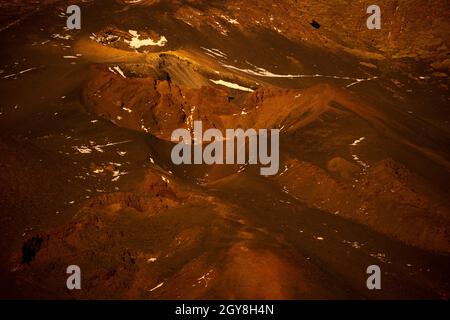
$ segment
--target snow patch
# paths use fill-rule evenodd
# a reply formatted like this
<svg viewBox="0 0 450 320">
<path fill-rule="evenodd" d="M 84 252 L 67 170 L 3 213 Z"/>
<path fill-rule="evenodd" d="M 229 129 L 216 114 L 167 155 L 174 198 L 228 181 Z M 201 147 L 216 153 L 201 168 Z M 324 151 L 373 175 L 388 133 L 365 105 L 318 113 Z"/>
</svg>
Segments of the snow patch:
<svg viewBox="0 0 450 320">
<path fill-rule="evenodd" d="M 210 79 L 210 81 L 218 85 L 220 85 L 237 90 L 245 91 L 250 92 L 254 92 L 254 90 L 250 88 L 244 87 L 234 83 L 229 82 L 222 80 L 214 80 Z"/>
<path fill-rule="evenodd" d="M 364 138 L 366 137 L 361 137 L 361 138 L 356 140 L 351 144 L 349 145 L 352 146 L 356 146 L 361 142 L 366 139 Z"/>
<path fill-rule="evenodd" d="M 118 74 L 124 78 L 126 78 L 125 74 L 123 72 L 119 66 L 114 66 L 116 67 L 110 67 L 108 68 L 110 72 L 115 73 L 113 74 Z"/>
<path fill-rule="evenodd" d="M 161 36 L 159 40 L 155 42 L 155 41 L 149 38 L 147 39 L 140 39 L 140 36 L 138 32 L 134 30 L 129 30 L 129 33 L 133 36 L 131 40 L 132 41 L 125 40 L 126 43 L 131 47 L 137 49 L 144 46 L 161 46 L 159 47 L 165 46 L 168 41 L 167 40 L 164 36 Z"/>
</svg>

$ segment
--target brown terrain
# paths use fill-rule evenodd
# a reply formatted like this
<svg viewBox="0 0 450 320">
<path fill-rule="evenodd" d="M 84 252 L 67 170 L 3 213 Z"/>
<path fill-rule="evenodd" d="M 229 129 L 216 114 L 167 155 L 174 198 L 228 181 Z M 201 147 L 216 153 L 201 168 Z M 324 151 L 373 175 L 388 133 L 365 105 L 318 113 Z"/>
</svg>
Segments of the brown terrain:
<svg viewBox="0 0 450 320">
<path fill-rule="evenodd" d="M 0 74 L 0 284 L 0 298 L 60 299 L 448 299 L 450 295 L 450 131 L 449 126 L 450 20 L 449 1 L 401 0 L 378 0 L 382 13 L 382 30 L 366 29 L 366 9 L 373 1 L 241 0 L 29 1 L 0 1 L 0 39 L 2 43 Z M 280 129 L 280 170 L 276 176 L 261 177 L 258 165 L 174 165 L 170 159 L 172 131 L 179 128 L 191 129 L 195 120 L 201 120 L 205 128 Z M 66 30 L 66 7 L 77 3 L 82 9 L 82 30 Z M 66 267 L 77 264 L 82 269 L 82 291 L 66 289 Z M 368 290 L 366 268 L 374 263 L 382 269 L 382 290 Z M 149 38 L 154 45 L 137 45 Z M 311 25 L 313 20 L 321 24 L 318 30 Z"/>
</svg>

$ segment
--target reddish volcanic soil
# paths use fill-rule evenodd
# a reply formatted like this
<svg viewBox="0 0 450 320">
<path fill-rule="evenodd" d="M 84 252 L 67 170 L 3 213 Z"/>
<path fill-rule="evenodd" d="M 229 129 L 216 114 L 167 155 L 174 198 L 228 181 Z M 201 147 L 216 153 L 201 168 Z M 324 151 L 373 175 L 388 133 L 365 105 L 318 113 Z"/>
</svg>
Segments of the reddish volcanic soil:
<svg viewBox="0 0 450 320">
<path fill-rule="evenodd" d="M 57 299 L 445 299 L 449 297 L 450 212 L 449 47 L 450 19 L 446 1 L 380 1 L 383 22 L 381 31 L 365 29 L 367 1 L 350 4 L 346 1 L 257 1 L 145 0 L 137 2 L 110 0 L 106 1 L 69 1 L 82 7 L 82 30 L 65 30 L 67 1 L 0 1 L 0 62 L 0 284 L 0 298 Z M 277 175 L 264 177 L 256 165 L 174 165 L 170 159 L 172 131 L 181 127 L 191 130 L 195 121 L 202 120 L 204 129 L 280 129 L 280 167 Z M 77 264 L 82 269 L 82 291 L 66 289 L 66 267 Z M 378 264 L 382 271 L 382 290 L 367 290 L 367 266 Z M 160 44 L 137 46 L 144 38 Z M 311 26 L 312 19 L 320 23 L 319 30 Z"/>
</svg>

